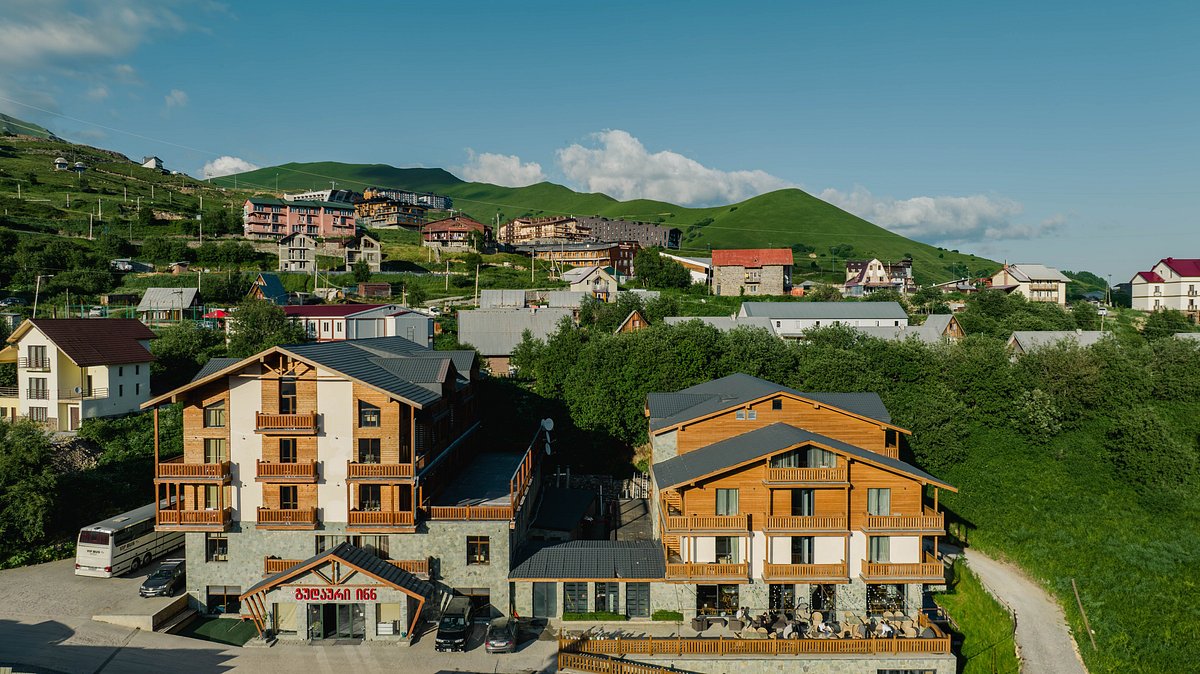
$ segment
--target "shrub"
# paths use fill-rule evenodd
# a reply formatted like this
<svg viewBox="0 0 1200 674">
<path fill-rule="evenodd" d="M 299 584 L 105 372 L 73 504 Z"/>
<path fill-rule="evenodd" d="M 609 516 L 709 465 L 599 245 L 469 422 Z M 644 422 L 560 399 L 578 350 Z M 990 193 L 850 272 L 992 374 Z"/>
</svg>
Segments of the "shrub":
<svg viewBox="0 0 1200 674">
<path fill-rule="evenodd" d="M 683 614 L 679 611 L 667 610 L 658 610 L 653 612 L 652 616 L 652 620 L 657 621 L 661 621 L 682 622 L 683 618 Z"/>
<path fill-rule="evenodd" d="M 582 621 L 605 622 L 624 621 L 628 620 L 626 615 L 609 612 L 599 611 L 581 613 L 575 612 L 568 612 L 563 614 L 563 621 Z"/>
</svg>

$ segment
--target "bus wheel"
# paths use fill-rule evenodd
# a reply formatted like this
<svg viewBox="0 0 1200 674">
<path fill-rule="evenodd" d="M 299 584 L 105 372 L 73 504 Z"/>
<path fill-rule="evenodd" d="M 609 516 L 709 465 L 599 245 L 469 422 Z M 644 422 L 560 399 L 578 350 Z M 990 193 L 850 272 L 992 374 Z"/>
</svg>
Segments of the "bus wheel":
<svg viewBox="0 0 1200 674">
<path fill-rule="evenodd" d="M 140 558 L 134 557 L 131 563 L 130 571 L 131 573 L 137 571 L 141 567 L 142 563 Z"/>
<path fill-rule="evenodd" d="M 152 560 L 152 555 L 149 553 L 147 553 L 144 558 L 142 562 L 143 566 L 148 566 L 151 564 Z"/>
</svg>

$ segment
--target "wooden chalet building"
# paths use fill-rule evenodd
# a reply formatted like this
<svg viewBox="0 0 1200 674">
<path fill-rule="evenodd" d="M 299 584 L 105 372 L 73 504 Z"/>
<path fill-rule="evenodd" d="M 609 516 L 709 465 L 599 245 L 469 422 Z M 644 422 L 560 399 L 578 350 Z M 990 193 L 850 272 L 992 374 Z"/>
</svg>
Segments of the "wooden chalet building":
<svg viewBox="0 0 1200 674">
<path fill-rule="evenodd" d="M 804 393 L 747 375 L 737 374 L 672 393 L 650 393 L 646 407 L 653 450 L 653 520 L 666 557 L 665 581 L 685 585 L 694 602 L 672 607 L 687 614 L 726 613 L 739 606 L 780 609 L 803 605 L 815 610 L 879 616 L 884 610 L 914 613 L 921 607 L 926 587 L 944 585 L 944 567 L 936 553 L 937 538 L 945 533 L 943 515 L 937 510 L 940 489 L 958 490 L 898 458 L 907 430 L 895 425 L 877 393 Z"/>
<path fill-rule="evenodd" d="M 298 641 L 326 639 L 408 640 L 424 606 L 436 606 L 447 593 L 465 594 L 482 606 L 509 604 L 507 575 L 515 542 L 523 539 L 527 525 L 525 501 L 536 497 L 537 454 L 487 451 L 475 440 L 479 417 L 475 395 L 480 370 L 474 351 L 432 351 L 399 336 L 273 347 L 246 359 L 213 359 L 190 383 L 144 404 L 157 410 L 157 405 L 183 404 L 183 455 L 162 458 L 156 434 L 157 529 L 186 532 L 187 590 L 192 605 L 205 613 L 236 613 L 253 620 L 261 633 Z"/>
</svg>

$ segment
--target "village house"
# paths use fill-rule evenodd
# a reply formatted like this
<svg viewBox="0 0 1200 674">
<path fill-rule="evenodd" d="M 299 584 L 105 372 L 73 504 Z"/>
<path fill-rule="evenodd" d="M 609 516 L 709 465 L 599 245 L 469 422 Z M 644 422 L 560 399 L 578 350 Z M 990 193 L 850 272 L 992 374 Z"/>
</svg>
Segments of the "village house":
<svg viewBox="0 0 1200 674">
<path fill-rule="evenodd" d="M 402 337 L 426 348 L 433 348 L 434 322 L 432 316 L 395 304 L 335 304 L 331 305 L 290 305 L 282 308 L 290 320 L 303 326 L 308 339 L 321 342 L 361 339 L 380 337 Z"/>
<path fill-rule="evenodd" d="M 480 372 L 474 351 L 431 351 L 399 336 L 273 347 L 245 359 L 221 359 L 210 362 L 190 383 L 147 402 L 144 407 L 183 404 L 183 455 L 164 459 L 155 440 L 156 525 L 159 530 L 184 532 L 189 605 L 206 614 L 240 615 L 253 622 L 260 635 L 301 644 L 342 638 L 407 644 L 450 595 L 468 596 L 485 617 L 490 606 L 509 608 L 508 577 L 517 543 L 525 539 L 531 505 L 537 499 L 540 451 L 499 451 L 478 440 L 479 412 L 475 391 Z"/>
<path fill-rule="evenodd" d="M 584 243 L 525 245 L 517 248 L 518 252 L 529 254 L 537 261 L 544 261 L 553 265 L 565 265 L 574 267 L 591 266 L 614 269 L 617 276 L 631 276 L 635 275 L 634 260 L 639 246 L 633 242 L 615 242 L 613 243 Z"/>
<path fill-rule="evenodd" d="M 618 326 L 614 332 L 615 334 L 636 332 L 649 327 L 649 323 L 641 311 L 634 309 L 630 313 Z"/>
<path fill-rule="evenodd" d="M 527 330 L 535 339 L 545 339 L 555 332 L 564 319 L 574 319 L 574 309 L 566 307 L 546 307 L 542 308 L 499 308 L 468 310 L 460 310 L 457 314 L 459 343 L 473 347 L 484 357 L 491 374 L 505 377 L 508 373 L 512 350 L 522 341 L 523 335 Z"/>
<path fill-rule="evenodd" d="M 0 352 L 0 363 L 16 364 L 16 387 L 0 387 L 0 420 L 24 418 L 44 424 L 54 431 L 75 431 L 85 419 L 121 415 L 136 411 L 150 396 L 150 366 L 154 359 L 148 344 L 157 336 L 137 319 L 72 319 L 32 319 L 24 321 L 7 339 L 7 344 Z"/>
<path fill-rule="evenodd" d="M 460 214 L 428 223 L 421 228 L 422 240 L 424 246 L 458 250 L 474 250 L 481 253 L 472 245 L 473 238 L 487 244 L 492 238 L 492 228 L 469 217 Z"/>
<path fill-rule="evenodd" d="M 737 316 L 739 322 L 747 318 L 766 318 L 777 335 L 786 339 L 800 339 L 808 329 L 838 325 L 858 328 L 903 327 L 909 325 L 909 316 L 898 302 L 743 302 Z"/>
<path fill-rule="evenodd" d="M 584 292 L 589 296 L 607 303 L 616 302 L 619 288 L 619 284 L 616 278 L 605 269 L 597 266 L 585 266 L 571 269 L 564 272 L 561 276 L 562 280 L 570 284 L 570 292 Z"/>
<path fill-rule="evenodd" d="M 791 249 L 713 249 L 712 263 L 713 271 L 713 294 L 721 296 L 760 295 L 785 295 L 790 291 L 793 256 Z"/>
<path fill-rule="evenodd" d="M 1066 285 L 1071 281 L 1057 269 L 1038 264 L 1021 263 L 1023 264 L 1007 264 L 990 278 L 990 287 L 994 289 L 1022 295 L 1032 302 L 1056 303 L 1064 307 L 1066 306 Z"/>
<path fill-rule="evenodd" d="M 1007 347 L 1014 358 L 1028 353 L 1038 349 L 1064 344 L 1072 346 L 1085 347 L 1095 345 L 1111 332 L 1075 330 L 1073 331 L 1014 331 L 1007 342 Z"/>
<path fill-rule="evenodd" d="M 316 268 L 317 242 L 315 238 L 303 233 L 294 233 L 281 238 L 278 243 L 278 271 L 284 271 L 310 273 Z"/>
<path fill-rule="evenodd" d="M 196 318 L 201 305 L 198 288 L 178 287 L 174 288 L 146 288 L 136 310 L 141 321 L 148 325 L 181 321 L 185 318 Z"/>
<path fill-rule="evenodd" d="M 926 317 L 925 322 L 919 325 L 885 326 L 867 326 L 855 327 L 858 331 L 870 336 L 890 341 L 903 341 L 907 339 L 914 339 L 927 344 L 936 344 L 946 340 L 956 341 L 961 339 L 966 335 L 957 318 L 949 314 L 933 314 Z"/>
<path fill-rule="evenodd" d="M 162 160 L 155 156 L 145 156 L 142 161 L 141 166 L 150 169 L 165 173 L 166 171 Z"/>
<path fill-rule="evenodd" d="M 879 259 L 861 260 L 847 260 L 845 269 L 844 296 L 861 297 L 880 290 L 892 290 L 903 295 L 916 291 L 916 285 L 913 277 L 912 260 L 907 258 L 895 263 L 883 263 Z"/>
<path fill-rule="evenodd" d="M 352 240 L 347 242 L 344 251 L 344 262 L 346 270 L 351 270 L 360 261 L 365 262 L 372 273 L 380 273 L 382 263 L 382 249 L 379 242 L 373 238 L 364 234 L 359 234 Z"/>
<path fill-rule="evenodd" d="M 659 251 L 660 256 L 683 266 L 689 273 L 693 284 L 699 283 L 711 286 L 713 278 L 712 258 L 690 257 L 677 255 L 663 251 Z"/>
<path fill-rule="evenodd" d="M 355 210 L 352 205 L 342 202 L 310 201 L 289 201 L 275 198 L 255 197 L 246 200 L 243 211 L 244 233 L 247 238 L 279 239 L 290 234 L 300 233 L 324 239 L 347 239 L 356 233 Z"/>
<path fill-rule="evenodd" d="M 267 301 L 280 306 L 288 304 L 288 294 L 277 274 L 266 272 L 261 272 L 252 284 L 247 294 L 247 298 Z"/>
<path fill-rule="evenodd" d="M 1141 311 L 1152 311 L 1166 309 L 1172 309 L 1184 312 L 1195 320 L 1200 316 L 1200 268 L 1200 259 L 1180 259 L 1168 257 L 1160 260 L 1148 271 L 1138 272 L 1131 281 L 1132 308 Z"/>
</svg>

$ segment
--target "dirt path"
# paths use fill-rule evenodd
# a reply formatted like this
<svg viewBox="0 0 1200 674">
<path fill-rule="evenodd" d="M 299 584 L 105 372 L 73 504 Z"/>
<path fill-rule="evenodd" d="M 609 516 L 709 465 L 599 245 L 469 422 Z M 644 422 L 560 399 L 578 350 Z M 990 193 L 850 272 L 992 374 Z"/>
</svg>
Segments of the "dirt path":
<svg viewBox="0 0 1200 674">
<path fill-rule="evenodd" d="M 1001 599 L 1017 616 L 1016 640 L 1019 648 L 1025 674 L 1088 674 L 1082 663 L 1063 612 L 1051 596 L 1015 566 L 997 561 L 975 550 L 967 550 L 964 555 L 970 567 L 993 594 Z"/>
</svg>

